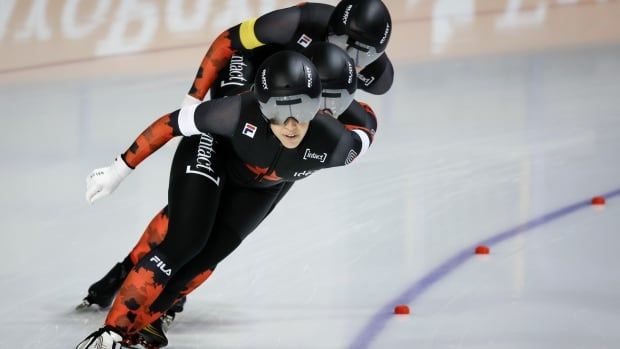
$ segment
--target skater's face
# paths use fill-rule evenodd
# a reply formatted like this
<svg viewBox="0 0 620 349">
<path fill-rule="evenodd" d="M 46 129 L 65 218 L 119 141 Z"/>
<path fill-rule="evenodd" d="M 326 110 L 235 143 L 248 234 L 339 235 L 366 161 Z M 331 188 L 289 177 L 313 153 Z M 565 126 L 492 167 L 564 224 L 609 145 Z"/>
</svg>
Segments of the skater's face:
<svg viewBox="0 0 620 349">
<path fill-rule="evenodd" d="M 307 131 L 309 126 L 309 122 L 299 123 L 294 117 L 290 117 L 282 124 L 271 123 L 270 126 L 272 131 L 285 148 L 292 149 L 297 147 L 301 142 Z"/>
</svg>

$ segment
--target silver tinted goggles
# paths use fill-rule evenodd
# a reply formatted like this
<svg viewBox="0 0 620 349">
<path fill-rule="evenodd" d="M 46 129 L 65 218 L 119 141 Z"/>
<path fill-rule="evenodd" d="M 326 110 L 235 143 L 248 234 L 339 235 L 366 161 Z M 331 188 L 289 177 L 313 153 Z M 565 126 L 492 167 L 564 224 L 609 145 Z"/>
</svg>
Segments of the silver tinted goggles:
<svg viewBox="0 0 620 349">
<path fill-rule="evenodd" d="M 377 52 L 376 48 L 351 39 L 350 39 L 348 35 L 329 35 L 328 38 L 329 42 L 338 46 L 347 52 L 348 55 L 354 60 L 356 67 L 361 68 L 365 67 L 380 57 L 383 52 Z"/>
<path fill-rule="evenodd" d="M 331 115 L 336 118 L 342 114 L 349 106 L 353 100 L 354 96 L 345 89 L 323 89 L 321 93 L 320 106 L 320 110 L 328 110 Z"/>
<path fill-rule="evenodd" d="M 261 111 L 270 122 L 278 124 L 284 124 L 287 119 L 291 117 L 295 119 L 300 123 L 306 123 L 311 121 L 317 113 L 319 109 L 320 102 L 320 98 L 311 98 L 303 93 L 299 95 L 296 95 L 280 97 L 271 97 L 266 103 L 259 102 Z"/>
</svg>

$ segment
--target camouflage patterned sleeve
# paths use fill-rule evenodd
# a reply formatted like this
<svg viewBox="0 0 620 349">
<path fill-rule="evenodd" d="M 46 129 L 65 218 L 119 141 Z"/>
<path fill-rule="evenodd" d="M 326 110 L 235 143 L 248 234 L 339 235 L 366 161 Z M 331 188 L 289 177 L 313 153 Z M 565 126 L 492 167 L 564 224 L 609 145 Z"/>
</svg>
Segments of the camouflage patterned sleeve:
<svg viewBox="0 0 620 349">
<path fill-rule="evenodd" d="M 157 120 L 141 133 L 129 148 L 127 151 L 122 154 L 122 158 L 129 167 L 134 168 L 139 165 L 142 161 L 153 153 L 175 136 L 181 135 L 177 123 L 177 116 L 178 112 L 174 112 L 163 116 Z"/>
<path fill-rule="evenodd" d="M 257 18 L 250 19 L 225 31 L 217 37 L 210 47 L 202 61 L 188 95 L 202 101 L 218 76 L 219 72 L 227 66 L 233 54 L 248 55 L 253 49 L 268 44 L 285 44 L 291 37 L 299 25 L 300 12 L 299 8 L 295 6 L 274 11 Z"/>
<path fill-rule="evenodd" d="M 236 46 L 231 39 L 231 35 L 237 34 L 240 26 L 236 26 L 219 35 L 210 47 L 202 61 L 199 68 L 191 88 L 188 94 L 198 100 L 202 101 L 211 86 L 215 80 L 218 74 L 227 64 L 230 60 L 233 54 L 237 51 Z"/>
</svg>

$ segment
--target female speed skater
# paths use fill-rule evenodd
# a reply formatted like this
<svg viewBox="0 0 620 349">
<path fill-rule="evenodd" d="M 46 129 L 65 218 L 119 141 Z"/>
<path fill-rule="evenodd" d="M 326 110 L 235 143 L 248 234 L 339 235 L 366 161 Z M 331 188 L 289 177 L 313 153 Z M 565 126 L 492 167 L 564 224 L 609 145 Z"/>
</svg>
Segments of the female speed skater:
<svg viewBox="0 0 620 349">
<path fill-rule="evenodd" d="M 78 344 L 77 349 L 114 349 L 133 342 L 138 331 L 158 318 L 182 295 L 186 295 L 201 284 L 211 273 L 211 268 L 232 252 L 272 209 L 281 196 L 286 183 L 302 179 L 320 169 L 348 164 L 368 149 L 372 135 L 364 128 L 348 129 L 333 117 L 318 111 L 320 107 L 321 83 L 316 69 L 307 57 L 291 51 L 282 51 L 265 60 L 256 74 L 254 91 L 186 107 L 161 117 L 142 133 L 127 151 L 117 158 L 111 166 L 94 170 L 88 178 L 87 199 L 92 201 L 111 193 L 138 164 L 173 137 L 200 135 L 197 144 L 187 144 L 196 150 L 189 159 L 174 159 L 171 172 L 168 206 L 168 231 L 162 242 L 143 257 L 129 273 L 109 313 L 104 326 Z M 189 206 L 185 198 L 200 192 L 201 200 L 191 200 Z"/>
<path fill-rule="evenodd" d="M 343 0 L 335 7 L 326 4 L 308 3 L 274 11 L 257 18 L 246 21 L 227 30 L 219 36 L 211 46 L 200 67 L 188 95 L 181 106 L 196 104 L 202 100 L 210 89 L 212 99 L 238 94 L 250 89 L 255 73 L 255 69 L 266 56 L 279 50 L 286 49 L 302 50 L 313 42 L 329 41 L 337 44 L 355 59 L 358 81 L 357 87 L 372 94 L 383 94 L 390 88 L 393 78 L 393 68 L 384 51 L 391 35 L 391 18 L 386 6 L 379 0 Z M 89 288 L 88 294 L 79 307 L 83 308 L 95 304 L 107 307 L 127 272 L 136 262 L 136 257 L 129 256 L 123 262 L 119 263 L 103 278 Z M 156 233 L 166 224 L 160 214 L 153 219 L 151 232 Z M 345 113 L 340 118 L 343 123 L 356 123 Z M 144 240 L 143 246 L 149 242 Z"/>
<path fill-rule="evenodd" d="M 370 107 L 361 102 L 353 100 L 356 84 L 355 73 L 353 69 L 353 60 L 342 50 L 331 43 L 312 43 L 304 52 L 317 68 L 323 89 L 321 97 L 321 110 L 330 114 L 335 117 L 348 128 L 366 128 L 369 134 L 374 135 L 376 126 L 376 119 Z M 104 308 L 110 305 L 116 293 L 130 270 L 137 262 L 141 258 L 162 241 L 167 231 L 168 223 L 167 207 L 157 213 L 144 232 L 142 237 L 122 263 L 116 264 L 104 277 L 89 288 L 88 295 L 79 308 L 83 308 L 95 303 Z M 161 347 L 166 346 L 168 341 L 165 334 L 176 313 L 182 311 L 185 298 L 181 299 L 159 318 L 139 331 L 142 340 L 152 346 Z M 175 155 L 175 159 L 182 156 L 183 152 L 195 152 L 194 148 L 182 146 Z M 293 182 L 287 182 L 281 193 L 283 196 L 291 187 Z M 181 143 L 188 142 L 194 137 L 200 138 L 200 136 L 194 136 L 183 140 Z M 200 196 L 192 196 L 193 200 L 200 200 Z"/>
<path fill-rule="evenodd" d="M 355 59 L 359 88 L 372 94 L 383 94 L 390 88 L 393 78 L 393 68 L 385 52 L 391 33 L 391 18 L 386 6 L 379 0 L 343 0 L 335 7 L 326 4 L 306 3 L 272 12 L 255 19 L 248 20 L 225 31 L 212 44 L 199 69 L 189 94 L 184 101 L 183 106 L 198 103 L 210 90 L 212 99 L 240 93 L 249 89 L 253 80 L 255 69 L 268 54 L 283 49 L 303 50 L 307 45 L 325 40 L 336 43 Z M 122 262 L 118 263 L 101 279 L 89 287 L 88 294 L 77 308 L 82 309 L 94 304 L 104 307 L 109 306 L 120 285 L 137 260 L 163 239 L 167 228 L 167 213 L 165 208 L 154 217 L 136 246 Z M 152 325 L 144 329 L 144 334 L 162 343 L 167 342 L 164 332 L 176 313 L 183 309 L 184 298 Z M 373 113 L 364 103 L 353 103 L 338 119 L 346 125 L 360 125 L 360 115 Z M 181 143 L 188 142 L 190 139 L 183 139 Z M 361 117 L 362 123 L 367 115 Z"/>
<path fill-rule="evenodd" d="M 240 93 L 249 90 L 254 77 L 255 69 L 265 56 L 282 49 L 302 50 L 313 42 L 329 41 L 337 44 L 355 59 L 358 81 L 357 88 L 373 94 L 382 94 L 388 91 L 393 81 L 393 68 L 385 52 L 392 30 L 391 18 L 387 7 L 379 0 L 343 0 L 335 7 L 330 5 L 317 3 L 306 3 L 268 13 L 258 18 L 249 20 L 230 28 L 222 33 L 211 46 L 202 62 L 189 93 L 181 106 L 195 104 L 203 100 L 208 90 L 212 99 Z M 128 269 L 135 264 L 135 259 L 127 258 L 101 280 L 93 285 L 81 305 L 82 308 L 95 304 L 105 307 L 109 305 L 118 284 L 117 279 L 122 280 Z"/>
</svg>

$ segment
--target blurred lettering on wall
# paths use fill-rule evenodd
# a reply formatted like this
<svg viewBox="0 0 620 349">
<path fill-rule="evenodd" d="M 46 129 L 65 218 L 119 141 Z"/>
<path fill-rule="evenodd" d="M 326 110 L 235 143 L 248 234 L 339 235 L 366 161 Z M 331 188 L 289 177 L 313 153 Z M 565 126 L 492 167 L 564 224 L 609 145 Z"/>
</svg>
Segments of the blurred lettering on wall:
<svg viewBox="0 0 620 349">
<path fill-rule="evenodd" d="M 20 73 L 40 68 L 92 62 L 119 56 L 162 53 L 156 68 L 163 70 L 196 67 L 213 38 L 227 28 L 247 19 L 275 9 L 293 5 L 299 1 L 266 0 L 5 0 L 0 3 L 0 74 Z M 394 30 L 388 51 L 393 60 L 419 61 L 575 46 L 620 41 L 620 0 L 384 0 L 391 10 Z M 96 69 L 86 69 L 92 73 L 107 69 L 135 71 L 145 67 L 144 60 L 141 64 L 125 66 L 99 64 Z M 170 62 L 170 57 L 176 57 L 175 62 Z M 337 1 L 325 1 L 333 5 Z"/>
</svg>

